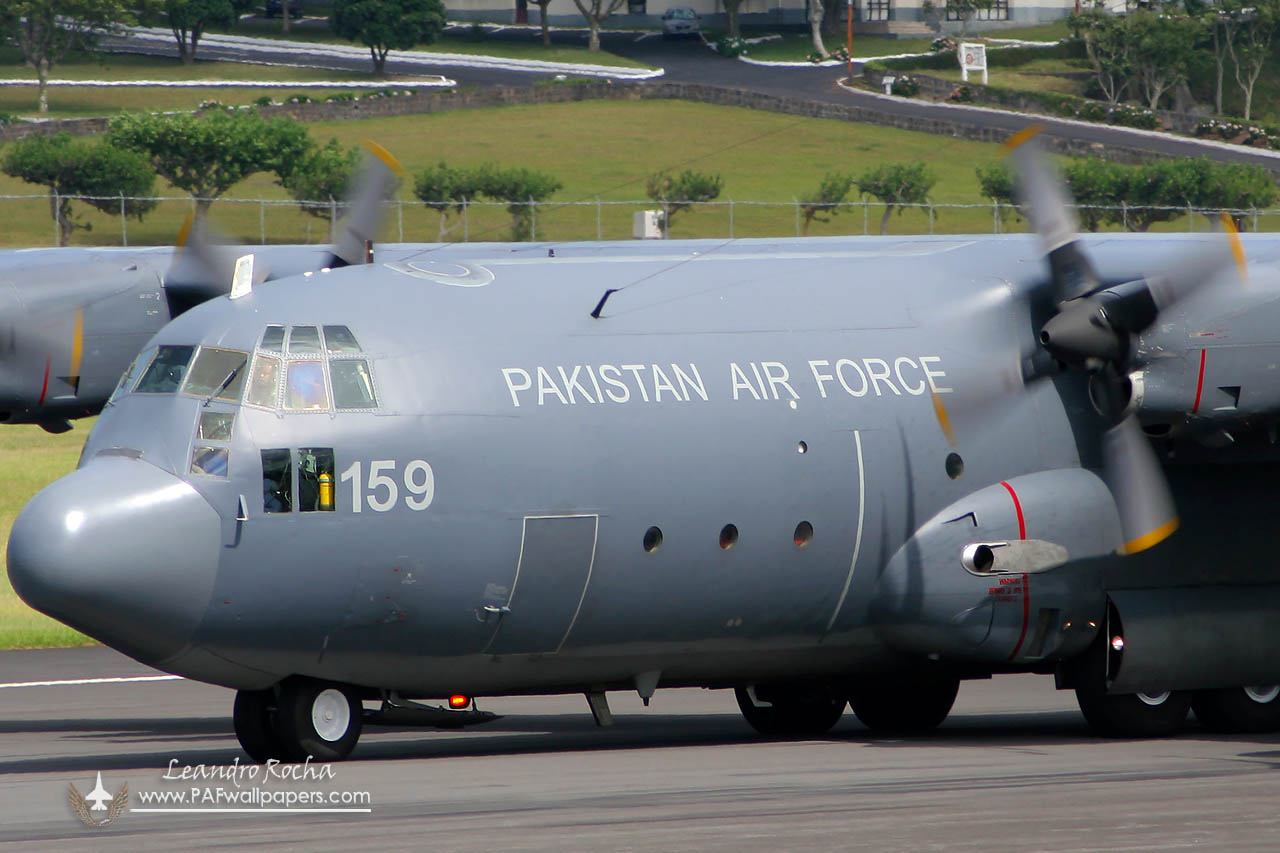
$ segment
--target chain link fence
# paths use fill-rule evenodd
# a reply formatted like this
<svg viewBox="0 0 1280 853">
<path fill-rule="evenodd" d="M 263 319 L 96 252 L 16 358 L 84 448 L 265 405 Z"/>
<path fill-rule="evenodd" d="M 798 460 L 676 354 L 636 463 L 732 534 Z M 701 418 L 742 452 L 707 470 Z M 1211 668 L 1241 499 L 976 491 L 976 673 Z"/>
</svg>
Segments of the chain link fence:
<svg viewBox="0 0 1280 853">
<path fill-rule="evenodd" d="M 976 234 L 1026 231 L 1026 222 L 1011 205 L 939 203 L 894 206 L 890 211 L 882 201 L 861 201 L 813 207 L 802 202 L 717 200 L 666 210 L 652 200 L 624 201 L 594 199 L 569 202 L 463 202 L 442 212 L 415 201 L 388 201 L 383 240 L 402 242 L 453 242 L 506 241 L 521 233 L 535 241 L 621 240 L 638 236 L 638 214 L 653 210 L 669 220 L 671 238 L 725 238 L 855 235 L 884 234 Z M 58 228 L 51 213 L 59 201 L 90 202 L 72 205 L 72 245 L 170 245 L 193 208 L 191 197 L 53 197 L 46 195 L 0 195 L 0 245 L 19 247 L 58 244 Z M 341 216 L 343 204 L 335 201 L 300 203 L 294 200 L 222 198 L 211 206 L 209 217 L 215 228 L 230 239 L 246 244 L 331 242 L 331 218 Z M 1082 230 L 1205 231 L 1215 227 L 1221 213 L 1227 212 L 1243 230 L 1280 231 L 1280 208 L 1225 211 L 1184 207 L 1119 207 L 1078 207 Z M 156 205 L 140 219 L 129 215 L 130 202 L 148 202 Z"/>
</svg>

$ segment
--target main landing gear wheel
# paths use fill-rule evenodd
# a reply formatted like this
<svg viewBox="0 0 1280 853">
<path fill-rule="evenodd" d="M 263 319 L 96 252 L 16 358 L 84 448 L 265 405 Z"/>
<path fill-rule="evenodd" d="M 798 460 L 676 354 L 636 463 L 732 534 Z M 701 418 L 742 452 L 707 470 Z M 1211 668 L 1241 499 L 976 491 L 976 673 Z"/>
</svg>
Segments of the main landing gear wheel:
<svg viewBox="0 0 1280 853">
<path fill-rule="evenodd" d="M 844 711 L 845 701 L 832 695 L 825 687 L 786 685 L 769 685 L 765 687 L 752 686 L 734 689 L 738 704 L 745 719 L 757 732 L 767 735 L 822 735 L 829 731 L 840 719 Z"/>
<path fill-rule="evenodd" d="M 361 733 L 363 709 L 359 698 L 351 688 L 336 684 L 299 678 L 286 681 L 280 691 L 275 719 L 275 730 L 288 759 L 302 762 L 309 756 L 316 761 L 325 762 L 341 760 L 351 753 Z"/>
<path fill-rule="evenodd" d="M 1156 693 L 1108 694 L 1101 685 L 1083 684 L 1076 688 L 1077 700 L 1080 708 L 1091 728 L 1098 734 L 1106 737 L 1147 738 L 1167 737 L 1178 733 L 1184 726 L 1191 702 L 1190 694 L 1183 691 L 1165 691 Z"/>
<path fill-rule="evenodd" d="M 932 730 L 942 723 L 950 712 L 958 692 L 959 680 L 953 677 L 934 674 L 908 674 L 860 681 L 851 692 L 849 703 L 857 718 L 873 732 L 893 734 L 919 734 Z"/>
<path fill-rule="evenodd" d="M 1266 685 L 1195 692 L 1192 697 L 1191 706 L 1199 722 L 1210 731 L 1226 733 L 1262 733 L 1280 731 L 1280 685 Z"/>
<path fill-rule="evenodd" d="M 235 698 L 233 714 L 234 729 L 241 746 L 254 762 L 263 763 L 270 759 L 285 760 L 287 756 L 283 745 L 275 729 L 277 702 L 275 691 L 269 689 L 258 691 L 238 691 Z"/>
</svg>

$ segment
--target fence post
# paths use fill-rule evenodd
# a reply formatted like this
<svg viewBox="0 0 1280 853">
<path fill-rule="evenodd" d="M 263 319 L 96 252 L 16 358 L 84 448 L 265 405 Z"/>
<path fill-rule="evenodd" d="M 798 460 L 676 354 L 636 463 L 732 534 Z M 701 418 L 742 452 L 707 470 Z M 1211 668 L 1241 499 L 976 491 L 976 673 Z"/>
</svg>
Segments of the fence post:
<svg viewBox="0 0 1280 853">
<path fill-rule="evenodd" d="M 531 212 L 531 231 L 530 236 L 531 242 L 537 242 L 536 233 L 536 217 L 537 203 L 531 196 L 528 202 Z"/>
<path fill-rule="evenodd" d="M 863 236 L 868 236 L 868 204 L 865 198 L 862 203 L 863 211 Z"/>
<path fill-rule="evenodd" d="M 260 245 L 265 245 L 265 200 L 259 200 L 260 212 Z"/>
<path fill-rule="evenodd" d="M 61 214 L 60 205 L 60 197 L 56 189 L 51 191 L 53 203 L 53 212 L 55 236 L 54 243 L 55 246 L 61 246 L 61 223 L 60 218 Z"/>
<path fill-rule="evenodd" d="M 735 223 L 734 216 L 735 210 L 733 198 L 729 198 L 729 238 L 734 239 L 734 229 Z"/>
<path fill-rule="evenodd" d="M 796 238 L 801 236 L 801 227 L 800 223 L 801 215 L 801 206 L 797 198 L 794 202 L 795 234 Z"/>
<path fill-rule="evenodd" d="M 1188 227 L 1188 231 L 1193 232 L 1195 231 L 1194 217 L 1192 207 L 1188 201 L 1187 205 Z"/>
<path fill-rule="evenodd" d="M 596 199 L 596 221 L 597 241 L 602 240 L 602 210 L 600 197 L 597 194 Z"/>
<path fill-rule="evenodd" d="M 1122 199 L 1121 208 L 1122 206 L 1122 224 L 1126 232 L 1129 230 L 1127 214 L 1127 202 Z"/>
<path fill-rule="evenodd" d="M 1258 211 L 1255 206 L 1252 213 L 1253 223 L 1253 230 L 1256 234 L 1258 231 Z"/>
<path fill-rule="evenodd" d="M 993 198 L 992 203 L 992 213 L 993 217 L 992 222 L 992 234 L 997 234 L 1001 233 L 1000 227 L 999 208 L 999 202 Z"/>
<path fill-rule="evenodd" d="M 928 204 L 929 228 L 929 234 L 933 235 L 935 230 L 934 215 L 934 208 L 932 204 Z"/>
<path fill-rule="evenodd" d="M 398 242 L 404 243 L 403 216 L 403 199 L 397 199 L 397 206 L 398 238 Z"/>
<path fill-rule="evenodd" d="M 464 234 L 463 242 L 469 242 L 469 202 L 464 196 L 462 199 L 462 206 Z"/>
<path fill-rule="evenodd" d="M 120 211 L 122 231 L 122 246 L 128 247 L 126 206 L 125 199 L 122 191 L 120 194 Z"/>
</svg>

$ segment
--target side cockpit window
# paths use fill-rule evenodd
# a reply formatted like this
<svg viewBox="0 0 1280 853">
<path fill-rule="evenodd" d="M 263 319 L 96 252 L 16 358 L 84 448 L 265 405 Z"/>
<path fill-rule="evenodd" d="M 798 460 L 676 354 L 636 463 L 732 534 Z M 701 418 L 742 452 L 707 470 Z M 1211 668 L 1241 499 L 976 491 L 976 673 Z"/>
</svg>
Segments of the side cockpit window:
<svg viewBox="0 0 1280 853">
<path fill-rule="evenodd" d="M 346 326 L 340 325 L 327 325 L 323 327 L 327 352 L 332 355 L 356 353 L 360 353 L 360 348 L 354 336 Z"/>
<path fill-rule="evenodd" d="M 195 346 L 160 346 L 151 362 L 134 390 L 140 393 L 173 393 L 177 391 L 186 375 L 187 367 L 195 350 Z"/>
<path fill-rule="evenodd" d="M 252 405 L 270 408 L 277 408 L 279 399 L 280 371 L 281 359 L 271 356 L 259 354 L 255 358 L 248 392 L 245 402 Z"/>
<path fill-rule="evenodd" d="M 265 513 L 286 513 L 292 510 L 292 452 L 288 449 L 266 449 L 261 451 L 263 478 L 263 508 Z"/>
<path fill-rule="evenodd" d="M 301 512 L 334 511 L 335 505 L 335 464 L 333 448 L 303 448 L 298 450 L 298 507 Z"/>
<path fill-rule="evenodd" d="M 285 328 L 281 325 L 268 325 L 265 331 L 260 345 L 260 349 L 274 352 L 283 352 L 283 344 L 285 333 Z"/>
</svg>

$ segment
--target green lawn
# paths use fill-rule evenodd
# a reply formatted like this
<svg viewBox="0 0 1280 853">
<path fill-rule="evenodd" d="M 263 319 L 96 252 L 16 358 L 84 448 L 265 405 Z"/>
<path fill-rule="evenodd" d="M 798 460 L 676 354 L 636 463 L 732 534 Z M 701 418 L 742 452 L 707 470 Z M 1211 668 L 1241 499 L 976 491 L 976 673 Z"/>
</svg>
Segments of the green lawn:
<svg viewBox="0 0 1280 853">
<path fill-rule="evenodd" d="M 813 48 L 809 32 L 794 32 L 780 33 L 782 38 L 748 46 L 748 57 L 755 59 L 774 61 L 805 61 Z M 897 39 L 873 36 L 854 35 L 852 56 L 856 58 L 876 57 L 928 52 L 933 38 L 917 38 Z M 1068 35 L 1065 22 L 1038 27 L 984 32 L 984 36 L 995 38 L 1014 38 L 1035 41 L 1055 41 Z M 829 52 L 845 45 L 847 40 L 843 35 L 827 34 L 823 38 Z M 746 30 L 743 37 L 752 38 L 767 34 L 769 32 Z M 724 33 L 708 32 L 708 38 L 712 40 Z"/>
<path fill-rule="evenodd" d="M 57 436 L 51 435 L 36 426 L 0 426 L 0 469 L 3 473 L 5 487 L 0 493 L 0 558 L 6 554 L 9 528 L 24 504 L 43 486 L 74 468 L 82 445 L 92 424 L 92 420 L 78 421 L 73 431 Z M 9 584 L 7 571 L 0 574 L 0 649 L 80 645 L 91 642 L 82 635 L 30 609 L 17 598 Z"/>
</svg>

